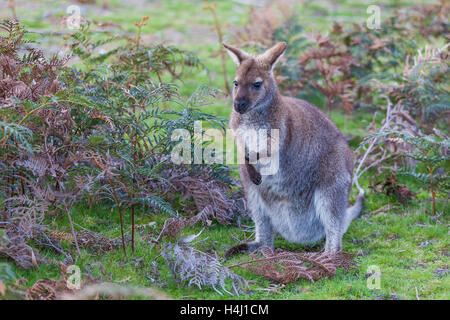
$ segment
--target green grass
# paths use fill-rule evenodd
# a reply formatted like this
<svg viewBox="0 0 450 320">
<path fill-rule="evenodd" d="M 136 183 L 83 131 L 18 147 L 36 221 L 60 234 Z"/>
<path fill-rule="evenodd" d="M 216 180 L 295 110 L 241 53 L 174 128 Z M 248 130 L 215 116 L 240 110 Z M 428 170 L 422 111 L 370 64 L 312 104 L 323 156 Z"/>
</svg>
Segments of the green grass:
<svg viewBox="0 0 450 320">
<path fill-rule="evenodd" d="M 235 271 L 252 282 L 247 294 L 243 294 L 240 299 L 363 299 L 416 299 L 416 292 L 421 299 L 450 299 L 450 286 L 448 274 L 441 276 L 432 272 L 449 266 L 448 214 L 444 213 L 438 220 L 431 219 L 428 193 L 419 187 L 415 191 L 423 197 L 406 205 L 399 205 L 394 198 L 374 193 L 368 189 L 370 172 L 363 177 L 361 184 L 368 192 L 364 211 L 360 219 L 353 222 L 344 237 L 344 249 L 351 253 L 358 254 L 358 268 L 348 273 L 340 269 L 333 278 L 320 280 L 314 283 L 304 280 L 296 281 L 277 293 L 269 293 L 258 289 L 268 287 L 270 282 L 242 268 Z M 109 0 L 109 10 L 101 9 L 100 5 L 83 5 L 85 15 L 98 21 L 119 23 L 123 29 L 119 32 L 135 33 L 133 23 L 145 15 L 150 15 L 149 23 L 143 30 L 143 41 L 156 42 L 165 41 L 195 52 L 209 70 L 192 70 L 179 85 L 181 94 L 188 97 L 198 85 L 205 84 L 218 88 L 224 88 L 220 59 L 210 55 L 220 47 L 210 30 L 212 19 L 208 12 L 202 11 L 203 1 L 133 1 L 129 4 L 118 0 Z M 237 297 L 221 296 L 211 289 L 190 288 L 174 280 L 162 258 L 157 258 L 159 274 L 153 274 L 152 262 L 160 252 L 138 234 L 135 253 L 131 253 L 129 245 L 127 259 L 120 249 L 100 255 L 89 249 L 81 249 L 82 257 L 75 262 L 81 269 L 84 276 L 88 273 L 105 281 L 120 282 L 124 284 L 160 288 L 174 299 L 229 299 Z M 335 1 L 333 5 L 325 1 L 307 2 L 295 6 L 308 30 L 324 30 L 332 25 L 333 21 L 349 23 L 365 20 L 367 16 L 365 11 L 370 2 L 360 1 Z M 57 23 L 70 1 L 48 1 L 16 1 L 18 16 L 27 28 L 39 32 L 54 30 L 66 31 Z M 90 209 L 80 205 L 73 210 L 73 219 L 77 224 L 110 237 L 120 236 L 119 217 L 118 212 L 98 206 Z M 197 245 L 198 249 L 209 252 L 216 251 L 219 257 L 223 257 L 225 250 L 238 243 L 234 238 L 244 239 L 245 235 L 238 227 L 220 225 L 215 222 L 203 232 Z M 350 117 L 336 111 L 329 114 L 344 134 L 354 137 L 350 143 L 353 148 L 358 146 L 373 115 L 356 112 Z M 222 22 L 234 25 L 243 25 L 247 19 L 249 7 L 230 1 L 219 1 L 217 12 Z M 12 265 L 16 278 L 25 278 L 29 287 L 39 278 L 59 278 L 59 265 L 42 265 L 36 270 L 24 270 Z M 137 225 L 155 221 L 157 225 L 144 231 L 156 238 L 167 216 L 147 211 L 137 213 Z M 220 98 L 212 105 L 203 107 L 203 111 L 226 117 L 230 114 L 229 98 Z M 366 271 L 373 265 L 379 267 L 382 276 L 380 290 L 368 289 Z M 66 215 L 48 218 L 46 222 L 51 229 L 70 231 Z M 382 15 L 388 15 L 394 7 L 410 5 L 411 1 L 386 1 L 378 1 L 382 9 Z M 41 44 L 54 51 L 61 42 L 61 35 L 38 38 Z M 299 251 L 307 249 L 299 245 L 290 244 L 281 238 L 276 238 L 276 247 Z M 236 67 L 228 59 L 226 65 L 229 81 Z M 183 230 L 183 235 L 198 233 L 202 227 L 198 226 Z M 48 259 L 63 259 L 49 250 L 43 250 Z M 0 19 L 10 15 L 9 10 L 0 6 Z M 64 242 L 64 247 L 76 256 L 74 246 Z M 130 230 L 130 212 L 125 217 L 126 231 Z M 238 261 L 240 256 L 224 263 L 230 265 Z M 419 246 L 427 240 L 435 240 L 430 245 Z M 385 206 L 387 212 L 372 213 Z M 233 41 L 228 31 L 225 35 L 227 41 Z M 439 203 L 438 210 L 442 213 L 443 204 Z M 162 241 L 176 241 L 165 237 Z M 1 258 L 0 262 L 10 262 Z M 420 4 L 426 1 L 413 1 Z"/>
<path fill-rule="evenodd" d="M 252 282 L 246 294 L 240 295 L 239 299 L 389 299 L 396 297 L 403 299 L 416 299 L 416 288 L 421 299 L 449 299 L 449 276 L 440 276 L 432 272 L 440 268 L 448 268 L 448 218 L 442 216 L 439 221 L 431 220 L 429 207 L 425 213 L 421 203 L 412 203 L 405 207 L 397 205 L 390 199 L 369 193 L 366 208 L 361 218 L 353 222 L 349 230 L 345 235 L 343 245 L 347 252 L 359 254 L 356 259 L 359 263 L 356 269 L 349 272 L 339 269 L 333 278 L 325 279 L 312 283 L 306 280 L 300 280 L 287 286 L 276 294 L 264 292 L 257 289 L 267 288 L 270 282 L 261 277 L 243 269 L 236 269 L 236 272 Z M 221 296 L 211 289 L 190 288 L 175 281 L 162 258 L 157 258 L 159 274 L 155 275 L 152 271 L 152 262 L 159 253 L 159 249 L 151 245 L 138 235 L 135 252 L 132 253 L 129 245 L 127 259 L 120 249 L 100 254 L 88 249 L 82 249 L 82 256 L 74 263 L 81 268 L 84 277 L 88 273 L 95 278 L 130 285 L 149 287 L 161 287 L 165 293 L 176 299 L 190 298 L 197 299 L 226 299 L 237 298 L 227 295 Z M 120 236 L 118 212 L 100 208 L 89 209 L 79 206 L 73 211 L 73 220 L 84 227 L 110 237 Z M 239 228 L 214 223 L 200 236 L 201 242 L 195 246 L 204 252 L 217 252 L 220 258 L 228 248 L 237 243 L 233 237 L 244 239 L 245 235 Z M 59 278 L 59 265 L 41 265 L 38 270 L 23 270 L 13 265 L 14 272 L 18 278 L 24 277 L 30 285 L 39 279 L 47 277 Z M 144 234 L 156 238 L 167 216 L 146 212 L 138 212 L 137 219 L 138 225 L 155 221 L 156 225 L 147 229 Z M 381 272 L 381 290 L 369 289 L 367 285 L 367 271 L 370 266 L 377 266 Z M 47 221 L 51 228 L 70 231 L 66 217 L 62 215 Z M 276 247 L 299 251 L 306 250 L 300 245 L 291 244 L 278 237 L 275 242 Z M 377 214 L 370 214 L 375 208 L 379 208 L 392 201 L 391 208 Z M 184 229 L 182 235 L 194 234 L 201 230 L 201 226 Z M 243 257 L 237 257 L 227 261 L 223 261 L 223 265 L 232 265 Z M 44 252 L 48 258 L 63 259 L 48 250 Z M 73 245 L 64 242 L 64 247 L 75 255 Z M 165 237 L 162 241 L 175 241 L 176 239 Z M 423 246 L 419 246 L 428 240 L 433 243 Z M 126 231 L 131 226 L 126 220 Z"/>
<path fill-rule="evenodd" d="M 368 175 L 362 179 L 361 184 L 367 191 L 365 206 L 361 218 L 353 222 L 344 237 L 343 244 L 345 251 L 357 254 L 358 267 L 349 273 L 339 268 L 334 278 L 325 279 L 312 283 L 306 280 L 300 280 L 287 286 L 276 294 L 259 290 L 269 286 L 269 281 L 244 269 L 235 269 L 236 272 L 251 282 L 248 293 L 237 297 L 227 295 L 221 296 L 211 289 L 190 288 L 175 281 L 162 258 L 157 258 L 159 274 L 155 275 L 151 263 L 160 252 L 159 248 L 146 241 L 138 234 L 134 254 L 128 244 L 126 258 L 120 248 L 111 252 L 99 254 L 89 249 L 82 249 L 82 257 L 75 262 L 81 269 L 84 276 L 88 273 L 93 277 L 128 285 L 160 288 L 171 297 L 177 299 L 366 299 L 416 299 L 416 288 L 420 299 L 450 299 L 448 275 L 439 276 L 437 270 L 448 268 L 449 263 L 448 252 L 449 243 L 448 230 L 448 214 L 442 216 L 437 220 L 432 219 L 429 198 L 416 200 L 405 205 L 400 205 L 394 198 L 368 190 Z M 98 206 L 90 209 L 80 205 L 73 210 L 73 219 L 75 223 L 109 237 L 120 237 L 119 216 L 117 211 Z M 236 226 L 223 226 L 215 222 L 202 233 L 196 248 L 205 252 L 216 252 L 222 258 L 227 249 L 249 236 Z M 26 278 L 29 286 L 39 279 L 46 277 L 59 278 L 59 265 L 41 265 L 38 270 L 24 270 L 12 266 L 17 278 Z M 155 221 L 155 226 L 147 229 L 143 234 L 155 240 L 168 216 L 149 211 L 139 211 L 135 222 L 140 225 Z M 361 131 L 361 137 L 371 115 L 356 113 L 346 120 L 347 130 L 353 133 Z M 367 270 L 375 265 L 381 272 L 381 290 L 369 289 L 367 285 Z M 46 220 L 50 228 L 70 232 L 70 228 L 66 216 L 62 214 Z M 302 251 L 312 249 L 299 245 L 291 244 L 277 236 L 274 246 L 289 250 Z M 342 128 L 345 115 L 339 112 L 331 112 L 331 118 Z M 197 234 L 203 227 L 199 225 L 195 227 L 184 229 L 181 236 Z M 47 249 L 44 254 L 51 259 L 64 259 Z M 124 217 L 126 232 L 130 230 L 130 211 Z M 224 265 L 229 266 L 240 260 L 241 256 L 227 261 L 221 259 Z M 64 247 L 76 257 L 73 245 L 64 242 Z M 413 191 L 423 194 L 428 194 L 424 190 L 418 188 Z M 442 214 L 443 204 L 439 203 L 438 212 Z M 166 237 L 161 242 L 178 240 Z M 426 246 L 419 246 L 426 241 L 432 242 Z M 252 225 L 251 221 L 245 220 L 243 224 Z M 383 207 L 386 209 L 375 214 L 373 213 Z M 353 197 L 358 193 L 353 189 Z M 320 243 L 315 249 L 324 245 Z"/>
</svg>

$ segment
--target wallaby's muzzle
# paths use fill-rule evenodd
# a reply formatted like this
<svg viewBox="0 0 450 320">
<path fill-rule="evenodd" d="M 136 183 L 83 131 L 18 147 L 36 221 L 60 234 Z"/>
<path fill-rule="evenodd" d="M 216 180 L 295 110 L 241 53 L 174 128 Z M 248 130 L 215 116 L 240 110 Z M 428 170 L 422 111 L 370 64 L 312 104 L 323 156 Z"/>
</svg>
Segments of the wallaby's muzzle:
<svg viewBox="0 0 450 320">
<path fill-rule="evenodd" d="M 242 114 L 246 112 L 248 107 L 248 103 L 246 99 L 239 99 L 234 101 L 234 108 L 238 113 Z"/>
</svg>

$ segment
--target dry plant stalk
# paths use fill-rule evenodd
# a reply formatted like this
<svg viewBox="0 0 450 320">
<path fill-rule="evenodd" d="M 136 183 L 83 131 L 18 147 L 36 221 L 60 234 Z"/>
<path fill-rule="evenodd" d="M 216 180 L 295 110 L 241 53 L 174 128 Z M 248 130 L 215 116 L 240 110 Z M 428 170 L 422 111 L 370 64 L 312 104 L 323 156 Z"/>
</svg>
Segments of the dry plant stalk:
<svg viewBox="0 0 450 320">
<path fill-rule="evenodd" d="M 299 253 L 290 252 L 279 249 L 272 251 L 269 247 L 265 246 L 259 249 L 254 253 L 250 254 L 251 260 L 238 263 L 228 268 L 243 267 L 270 280 L 286 284 L 294 282 L 301 278 L 309 280 L 314 282 L 322 278 L 334 276 L 336 269 L 343 266 L 347 271 L 357 263 L 353 260 L 354 255 L 343 252 L 339 252 L 334 254 L 330 254 L 323 252 Z"/>
<path fill-rule="evenodd" d="M 412 152 L 411 146 L 400 139 L 387 136 L 381 136 L 382 133 L 392 131 L 404 132 L 416 136 L 423 136 L 416 122 L 406 110 L 405 111 L 400 103 L 393 106 L 389 98 L 385 96 L 387 102 L 385 119 L 383 120 L 380 128 L 376 129 L 374 125 L 376 113 L 373 120 L 368 129 L 370 134 L 374 134 L 378 136 L 374 138 L 370 135 L 363 141 L 357 151 L 356 169 L 353 178 L 353 182 L 361 193 L 362 189 L 359 185 L 358 180 L 364 173 L 373 168 L 378 170 L 379 175 L 384 164 L 389 161 L 394 162 L 393 170 L 401 164 L 396 162 L 403 154 Z M 406 164 L 412 166 L 415 164 L 410 162 Z"/>
<path fill-rule="evenodd" d="M 10 8 L 12 15 L 12 16 L 14 20 L 18 20 L 17 17 L 15 6 L 15 0 L 8 0 L 8 8 Z"/>
<path fill-rule="evenodd" d="M 226 65 L 225 63 L 226 59 L 226 55 L 224 50 L 222 46 L 223 40 L 223 33 L 222 28 L 227 26 L 227 24 L 220 24 L 219 20 L 216 13 L 217 2 L 210 3 L 209 0 L 204 0 L 205 4 L 203 9 L 211 12 L 213 19 L 215 25 L 211 28 L 217 32 L 219 47 L 220 45 L 219 54 L 221 59 L 222 67 L 222 71 L 224 79 L 224 83 L 227 94 L 231 94 L 231 90 L 230 88 L 226 71 Z"/>
<path fill-rule="evenodd" d="M 244 27 L 239 27 L 234 33 L 235 42 L 241 46 L 261 46 L 270 47 L 275 44 L 274 32 L 283 25 L 284 22 L 290 19 L 293 15 L 292 7 L 294 1 L 280 0 L 271 1 L 262 8 L 251 7 L 247 23 Z"/>
</svg>

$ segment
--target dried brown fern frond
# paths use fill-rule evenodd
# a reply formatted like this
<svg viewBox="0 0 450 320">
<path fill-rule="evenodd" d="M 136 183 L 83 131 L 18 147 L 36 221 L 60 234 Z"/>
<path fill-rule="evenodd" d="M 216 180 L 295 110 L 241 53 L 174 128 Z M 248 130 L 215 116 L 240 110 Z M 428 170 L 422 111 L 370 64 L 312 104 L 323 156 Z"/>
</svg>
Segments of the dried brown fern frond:
<svg viewBox="0 0 450 320">
<path fill-rule="evenodd" d="M 182 218 L 170 218 L 165 221 L 165 222 L 163 227 L 161 231 L 161 235 L 172 237 L 174 237 L 178 236 L 181 231 L 186 227 L 190 224 L 189 223 L 188 219 Z"/>
<path fill-rule="evenodd" d="M 120 246 L 120 240 L 116 239 L 111 239 L 96 233 L 89 230 L 85 230 L 77 232 L 77 236 L 78 245 L 83 248 L 91 248 L 103 252 L 110 251 Z M 73 234 L 57 230 L 52 230 L 49 234 L 50 238 L 59 241 L 69 241 L 75 244 L 75 240 Z"/>
<path fill-rule="evenodd" d="M 155 300 L 169 299 L 166 295 L 152 288 L 145 288 L 121 285 L 108 282 L 102 282 L 91 277 L 89 274 L 83 278 L 78 287 L 74 286 L 71 280 L 68 276 L 72 274 L 68 272 L 69 265 L 60 264 L 60 279 L 46 278 L 37 280 L 31 287 L 27 288 L 25 285 L 26 279 L 18 279 L 15 284 L 10 285 L 19 295 L 19 297 L 29 300 L 97 300 L 101 298 L 112 299 L 124 299 L 128 297 L 143 297 L 149 299 L 157 299 Z"/>
<path fill-rule="evenodd" d="M 26 292 L 26 300 L 56 300 L 57 292 L 65 289 L 66 288 L 64 283 L 60 281 L 53 279 L 49 279 L 45 278 L 39 280 L 29 288 Z"/>
<path fill-rule="evenodd" d="M 230 268 L 239 267 L 243 267 L 270 280 L 286 284 L 294 282 L 301 278 L 312 281 L 316 281 L 322 278 L 335 276 L 336 268 L 343 267 L 347 270 L 357 264 L 353 259 L 353 255 L 344 252 L 332 253 L 321 252 L 299 253 L 294 253 L 277 249 L 273 251 L 268 247 L 265 246 L 250 255 L 251 259 L 231 266 Z"/>
<path fill-rule="evenodd" d="M 229 225 L 236 211 L 241 211 L 240 204 L 240 199 L 238 195 L 232 193 L 231 186 L 227 184 L 215 179 L 205 170 L 194 175 L 190 175 L 185 171 L 176 172 L 172 171 L 168 179 L 176 189 L 182 193 L 184 198 L 192 197 L 196 210 L 200 215 L 196 216 L 205 224 L 208 224 L 208 220 L 215 218 L 220 224 Z M 186 212 L 194 214 L 192 208 L 185 206 L 184 208 Z"/>
<path fill-rule="evenodd" d="M 25 30 L 15 21 L 4 21 L 0 23 L 0 31 L 6 32 L 7 36 L 0 36 L 0 74 L 2 75 L 0 79 L 0 106 L 7 98 L 14 97 L 23 100 L 30 100 L 37 101 L 41 96 L 52 95 L 59 91 L 60 87 L 58 77 L 61 67 L 67 63 L 69 57 L 59 58 L 56 55 L 50 58 L 46 58 L 41 49 L 23 46 L 30 41 L 24 40 Z"/>
<path fill-rule="evenodd" d="M 70 294 L 75 292 L 79 289 L 69 287 L 68 275 L 67 271 L 69 267 L 63 264 L 60 264 L 60 277 L 58 280 L 49 278 L 45 278 L 37 280 L 32 286 L 26 289 L 25 294 L 25 298 L 28 300 L 54 300 L 61 299 L 63 294 Z M 89 284 L 96 283 L 88 274 L 83 280 L 80 284 L 80 288 L 82 288 Z"/>
<path fill-rule="evenodd" d="M 448 2 L 449 1 L 441 0 L 440 3 L 422 5 L 418 5 L 411 7 L 402 8 L 397 10 L 395 18 L 394 25 L 400 28 L 419 30 L 421 35 L 425 37 L 439 37 L 443 35 L 448 35 L 450 31 L 450 26 L 448 18 L 450 13 L 450 6 Z"/>
<path fill-rule="evenodd" d="M 24 234 L 19 232 L 16 225 L 9 223 L 6 225 L 6 229 L 3 235 L 0 231 L 0 257 L 4 257 L 9 258 L 16 262 L 20 267 L 24 269 L 37 268 L 39 264 L 44 263 L 50 263 L 45 257 L 40 254 L 38 250 L 32 248 L 28 243 L 28 238 L 24 236 Z"/>
<path fill-rule="evenodd" d="M 319 34 L 314 36 L 314 40 L 318 46 L 310 49 L 298 58 L 298 63 L 301 68 L 303 83 L 309 83 L 323 94 L 327 99 L 327 108 L 339 106 L 347 112 L 351 114 L 355 93 L 355 82 L 350 68 L 359 67 L 359 62 L 347 48 L 335 42 L 329 37 L 325 37 Z"/>
<path fill-rule="evenodd" d="M 4 256 L 13 260 L 21 267 L 25 269 L 33 268 L 37 268 L 39 263 L 48 263 L 49 261 L 38 252 L 38 250 L 32 248 L 27 242 L 42 233 L 43 228 L 41 224 L 45 213 L 47 212 L 50 204 L 45 197 L 21 195 L 21 196 L 12 197 L 5 200 L 4 203 L 6 210 L 2 212 L 1 218 L 5 226 L 0 235 L 0 256 Z"/>
<path fill-rule="evenodd" d="M 196 215 L 190 218 L 170 218 L 166 220 L 162 229 L 160 233 L 161 235 L 173 237 L 177 237 L 184 228 L 195 225 L 199 222 L 204 220 L 210 218 L 211 214 L 205 217 L 205 212 L 201 211 Z"/>
<path fill-rule="evenodd" d="M 405 185 L 398 182 L 398 178 L 396 174 L 391 169 L 389 173 L 381 173 L 374 176 L 374 182 L 369 187 L 377 193 L 384 193 L 389 196 L 391 195 L 398 199 L 401 203 L 405 203 L 409 200 L 415 197 L 417 194 L 411 191 L 409 187 Z"/>
</svg>

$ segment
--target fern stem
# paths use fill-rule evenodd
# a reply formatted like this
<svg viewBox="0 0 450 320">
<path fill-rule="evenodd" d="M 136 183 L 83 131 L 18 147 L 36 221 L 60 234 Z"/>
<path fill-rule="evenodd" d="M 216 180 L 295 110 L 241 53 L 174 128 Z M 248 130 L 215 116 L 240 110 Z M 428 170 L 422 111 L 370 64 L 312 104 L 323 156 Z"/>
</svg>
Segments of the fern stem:
<svg viewBox="0 0 450 320">
<path fill-rule="evenodd" d="M 436 206 L 435 202 L 436 194 L 433 187 L 433 171 L 431 167 L 429 165 L 428 168 L 430 175 L 430 190 L 432 198 L 432 208 L 433 216 L 435 216 L 436 212 Z"/>
<path fill-rule="evenodd" d="M 110 179 L 109 182 L 112 188 L 113 192 L 113 197 L 115 202 L 118 207 L 119 215 L 120 219 L 121 237 L 122 242 L 122 246 L 125 256 L 127 255 L 126 250 L 124 235 L 123 224 L 123 216 L 121 208 L 120 203 L 118 200 L 118 199 L 115 186 Z"/>
<path fill-rule="evenodd" d="M 10 197 L 13 197 L 14 195 L 15 178 L 15 174 L 14 176 L 15 171 L 13 168 L 12 175 L 11 181 L 12 179 L 11 186 L 11 190 Z"/>
<path fill-rule="evenodd" d="M 77 252 L 79 256 L 80 257 L 81 257 L 81 253 L 79 247 L 77 238 L 76 234 L 71 217 L 71 211 L 64 202 L 65 209 L 68 217 L 68 218 L 71 229 L 72 234 L 74 241 Z"/>
<path fill-rule="evenodd" d="M 132 212 L 131 220 L 132 228 L 132 235 L 131 242 L 132 252 L 134 252 L 135 248 L 135 242 L 134 244 L 135 238 L 135 205 L 133 204 L 131 208 Z"/>
<path fill-rule="evenodd" d="M 224 79 L 225 88 L 228 94 L 232 93 L 231 92 L 228 82 L 228 80 L 226 70 L 226 57 L 224 51 L 222 47 L 223 40 L 223 36 L 220 23 L 219 22 L 214 6 L 210 6 L 207 8 L 211 11 L 213 18 L 218 38 L 219 46 L 220 44 L 220 49 L 219 53 L 221 58 L 222 70 L 223 75 Z"/>
</svg>

